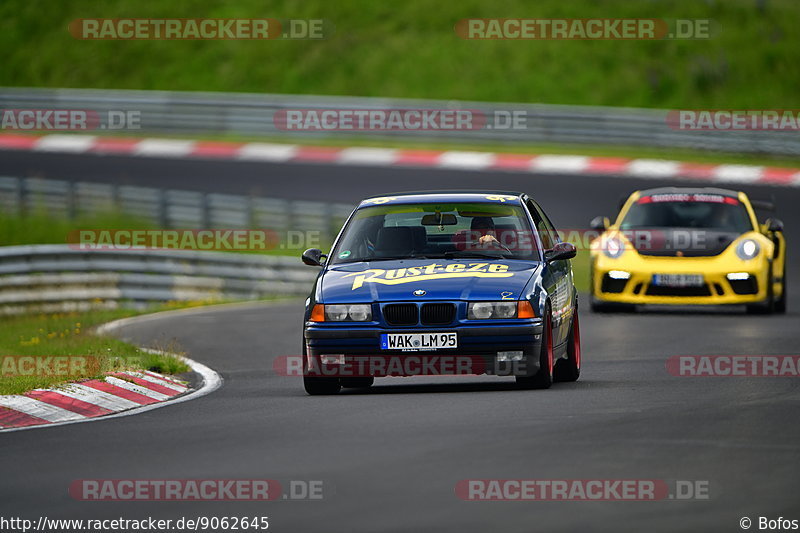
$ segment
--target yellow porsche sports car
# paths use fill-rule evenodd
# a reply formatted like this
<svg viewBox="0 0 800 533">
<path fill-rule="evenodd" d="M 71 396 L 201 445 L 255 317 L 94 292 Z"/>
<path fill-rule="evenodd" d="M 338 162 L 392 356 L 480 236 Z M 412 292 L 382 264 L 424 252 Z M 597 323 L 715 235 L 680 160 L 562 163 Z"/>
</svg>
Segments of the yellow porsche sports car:
<svg viewBox="0 0 800 533">
<path fill-rule="evenodd" d="M 769 219 L 759 225 L 754 208 L 773 209 L 769 203 L 750 201 L 746 193 L 714 188 L 688 188 L 668 187 L 633 192 L 626 200 L 613 224 L 605 217 L 596 217 L 590 225 L 601 234 L 591 242 L 591 310 L 602 312 L 628 309 L 637 304 L 696 305 L 746 304 L 749 313 L 785 313 L 787 300 L 785 244 L 782 221 Z"/>
</svg>

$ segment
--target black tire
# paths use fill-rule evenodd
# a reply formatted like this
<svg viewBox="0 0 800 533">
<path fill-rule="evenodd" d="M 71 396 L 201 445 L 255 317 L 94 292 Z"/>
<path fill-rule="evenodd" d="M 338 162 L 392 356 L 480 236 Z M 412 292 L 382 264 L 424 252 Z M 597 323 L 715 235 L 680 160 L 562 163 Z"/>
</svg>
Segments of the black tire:
<svg viewBox="0 0 800 533">
<path fill-rule="evenodd" d="M 310 395 L 331 395 L 336 394 L 340 391 L 341 386 L 338 378 L 330 378 L 308 377 L 304 376 L 303 378 L 305 391 Z"/>
<path fill-rule="evenodd" d="M 773 276 L 772 267 L 770 266 L 767 277 L 767 298 L 762 302 L 747 305 L 746 310 L 748 314 L 767 315 L 774 313 L 776 308 L 776 304 L 773 291 Z"/>
<path fill-rule="evenodd" d="M 775 302 L 774 311 L 780 314 L 785 314 L 787 309 L 787 296 L 788 292 L 787 287 L 786 264 L 786 260 L 784 257 L 784 264 L 782 282 L 782 293 L 780 298 Z"/>
<path fill-rule="evenodd" d="M 314 377 L 308 376 L 308 366 L 306 346 L 304 339 L 302 348 L 303 358 L 303 382 L 306 393 L 310 395 L 329 395 L 336 394 L 340 391 L 341 387 L 339 378 L 323 377 Z"/>
<path fill-rule="evenodd" d="M 340 384 L 342 388 L 368 388 L 372 386 L 374 382 L 374 377 L 370 376 L 365 377 L 358 377 L 340 378 Z"/>
<path fill-rule="evenodd" d="M 516 382 L 519 387 L 525 389 L 548 389 L 552 385 L 553 379 L 553 349 L 552 326 L 552 319 L 549 303 L 545 309 L 540 352 L 539 357 L 539 370 L 534 376 L 516 376 Z"/>
<path fill-rule="evenodd" d="M 559 382 L 573 382 L 578 380 L 580 375 L 581 359 L 581 355 L 580 332 L 578 311 L 576 306 L 568 340 L 567 353 L 567 359 L 559 359 L 554 366 L 554 381 Z"/>
</svg>

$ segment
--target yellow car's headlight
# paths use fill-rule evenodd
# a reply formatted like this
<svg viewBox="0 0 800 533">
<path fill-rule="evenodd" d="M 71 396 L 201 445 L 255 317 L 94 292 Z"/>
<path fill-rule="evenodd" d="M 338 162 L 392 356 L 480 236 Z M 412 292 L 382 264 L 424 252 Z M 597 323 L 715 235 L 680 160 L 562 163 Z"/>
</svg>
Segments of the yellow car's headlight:
<svg viewBox="0 0 800 533">
<path fill-rule="evenodd" d="M 623 243 L 618 239 L 612 237 L 604 240 L 603 245 L 603 253 L 610 258 L 614 259 L 618 258 L 624 253 L 625 247 Z"/>
<path fill-rule="evenodd" d="M 743 260 L 750 260 L 754 258 L 759 254 L 760 250 L 760 246 L 756 240 L 750 239 L 745 239 L 738 244 L 736 248 L 736 253 L 739 258 Z"/>
</svg>

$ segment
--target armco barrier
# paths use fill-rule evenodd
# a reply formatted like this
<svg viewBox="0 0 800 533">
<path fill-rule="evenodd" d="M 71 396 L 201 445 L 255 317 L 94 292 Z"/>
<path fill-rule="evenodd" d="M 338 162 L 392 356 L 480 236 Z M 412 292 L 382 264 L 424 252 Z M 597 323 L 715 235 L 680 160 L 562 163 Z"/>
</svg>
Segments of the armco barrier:
<svg viewBox="0 0 800 533">
<path fill-rule="evenodd" d="M 39 211 L 70 218 L 80 214 L 119 212 L 150 222 L 163 229 L 263 229 L 276 232 L 279 237 L 285 238 L 290 230 L 296 232 L 317 232 L 313 234 L 324 242 L 330 242 L 354 207 L 346 204 L 304 201 L 291 201 L 279 199 L 131 186 L 121 186 L 98 183 L 60 181 L 47 179 L 6 177 L 0 176 L 0 211 L 17 217 Z"/>
<path fill-rule="evenodd" d="M 108 90 L 86 89 L 52 89 L 0 87 L 0 109 L 67 109 L 90 110 L 103 114 L 108 111 L 137 112 L 140 119 L 139 129 L 132 133 L 159 134 L 234 135 L 252 137 L 263 136 L 287 138 L 360 137 L 369 136 L 373 138 L 410 137 L 425 141 L 499 141 L 507 143 L 534 143 L 623 145 L 668 148 L 689 148 L 719 151 L 795 155 L 800 153 L 800 138 L 791 132 L 769 131 L 687 131 L 670 128 L 667 121 L 669 110 L 612 107 L 398 99 L 265 94 Z M 367 110 L 442 109 L 476 110 L 486 116 L 491 128 L 438 131 L 365 131 L 288 132 L 276 125 L 276 113 L 293 109 L 344 109 Z M 505 127 L 510 112 L 519 112 L 524 119 L 517 128 Z"/>
<path fill-rule="evenodd" d="M 291 257 L 200 251 L 166 250 L 88 251 L 74 249 L 66 245 L 0 246 L 0 314 L 11 314 L 38 311 L 47 312 L 122 307 L 143 307 L 156 302 L 200 300 L 204 301 L 254 299 L 278 295 L 306 296 L 318 271 L 302 264 L 299 258 Z"/>
</svg>

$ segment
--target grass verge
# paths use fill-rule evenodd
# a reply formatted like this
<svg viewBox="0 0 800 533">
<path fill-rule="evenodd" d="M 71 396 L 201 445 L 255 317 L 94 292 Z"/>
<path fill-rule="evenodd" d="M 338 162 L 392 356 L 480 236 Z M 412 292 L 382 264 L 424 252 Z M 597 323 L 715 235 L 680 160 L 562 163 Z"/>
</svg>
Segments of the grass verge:
<svg viewBox="0 0 800 533">
<path fill-rule="evenodd" d="M 0 47 L 4 52 L 0 85 L 24 86 L 226 91 L 345 95 L 678 108 L 747 108 L 788 109 L 795 107 L 800 76 L 800 33 L 796 29 L 800 6 L 796 0 L 736 0 L 696 2 L 665 0 L 654 2 L 564 0 L 507 0 L 501 4 L 476 0 L 437 2 L 418 0 L 390 4 L 364 0 L 240 1 L 143 2 L 139 0 L 48 2 L 44 0 L 6 0 L 0 4 Z M 78 40 L 68 30 L 71 21 L 87 17 L 120 18 L 232 18 L 325 19 L 336 28 L 325 40 L 105 40 Z M 459 19 L 484 17 L 523 18 L 649 18 L 710 20 L 711 38 L 659 40 L 463 40 L 453 29 Z"/>
<path fill-rule="evenodd" d="M 156 229 L 155 225 L 142 218 L 113 212 L 107 212 L 90 215 L 81 215 L 71 220 L 65 217 L 56 216 L 38 210 L 22 216 L 0 213 L 0 245 L 5 246 L 43 244 L 67 244 L 69 240 L 69 233 L 74 230 L 85 229 L 101 229 L 105 230 L 124 229 L 134 229 L 139 230 Z"/>
<path fill-rule="evenodd" d="M 19 394 L 35 388 L 49 388 L 65 382 L 102 377 L 106 372 L 124 370 L 149 370 L 166 374 L 178 374 L 189 371 L 189 367 L 180 359 L 174 356 L 146 352 L 133 345 L 111 337 L 94 335 L 93 329 L 100 324 L 113 320 L 141 314 L 132 310 L 108 310 L 73 313 L 45 314 L 0 317 L 0 394 Z M 182 354 L 180 348 L 173 342 L 158 348 L 173 353 Z M 68 364 L 59 367 L 58 361 L 69 360 Z M 31 366 L 31 359 L 38 366 Z M 22 375 L 31 372 L 36 375 Z"/>
</svg>

